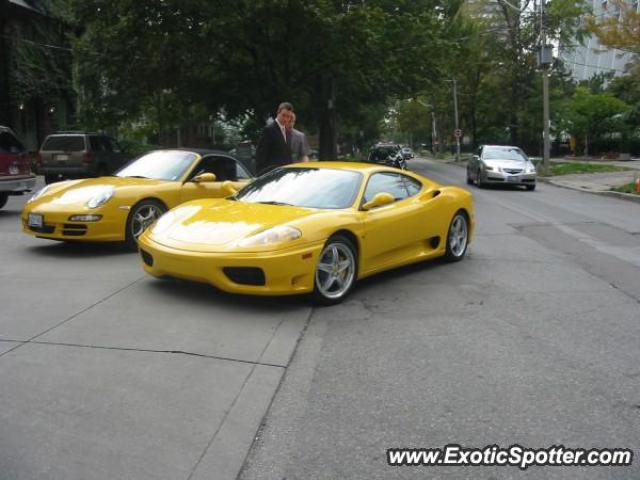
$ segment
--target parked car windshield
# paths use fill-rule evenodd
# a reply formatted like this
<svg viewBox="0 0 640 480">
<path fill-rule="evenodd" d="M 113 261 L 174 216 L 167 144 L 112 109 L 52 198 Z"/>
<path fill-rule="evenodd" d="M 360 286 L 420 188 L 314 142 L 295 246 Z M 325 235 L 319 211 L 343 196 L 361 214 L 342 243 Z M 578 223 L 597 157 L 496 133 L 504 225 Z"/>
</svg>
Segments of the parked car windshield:
<svg viewBox="0 0 640 480">
<path fill-rule="evenodd" d="M 19 153 L 25 150 L 24 149 L 23 145 L 18 141 L 16 137 L 7 131 L 0 131 L 0 153 Z"/>
<path fill-rule="evenodd" d="M 347 208 L 352 205 L 359 190 L 363 176 L 358 172 L 345 170 L 322 168 L 279 168 L 268 173 L 242 189 L 234 198 L 243 202 L 290 205 L 309 208 L 332 209 Z"/>
<path fill-rule="evenodd" d="M 509 160 L 526 161 L 527 159 L 523 152 L 518 148 L 485 148 L 483 152 L 483 158 L 490 160 L 492 159 L 499 160 Z"/>
<path fill-rule="evenodd" d="M 133 161 L 115 173 L 115 176 L 122 177 L 131 177 L 144 178 L 173 181 L 180 179 L 197 158 L 195 153 L 183 151 L 155 151 L 144 155 Z"/>
</svg>

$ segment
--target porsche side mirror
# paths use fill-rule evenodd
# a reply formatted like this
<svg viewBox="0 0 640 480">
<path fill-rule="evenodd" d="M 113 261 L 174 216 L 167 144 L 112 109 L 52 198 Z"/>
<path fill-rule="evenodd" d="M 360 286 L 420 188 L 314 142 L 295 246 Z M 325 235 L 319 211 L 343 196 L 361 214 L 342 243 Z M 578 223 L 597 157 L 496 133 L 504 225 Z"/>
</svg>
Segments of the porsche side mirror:
<svg viewBox="0 0 640 480">
<path fill-rule="evenodd" d="M 212 173 L 203 173 L 196 176 L 191 180 L 196 183 L 215 182 L 216 180 L 216 175 Z"/>
<path fill-rule="evenodd" d="M 239 190 L 237 190 L 232 182 L 227 180 L 228 181 L 223 182 L 221 187 L 222 187 L 223 192 L 228 195 L 234 195 Z"/>
<path fill-rule="evenodd" d="M 384 192 L 380 192 L 375 195 L 371 200 L 365 203 L 362 207 L 363 210 L 369 210 L 393 203 L 395 200 L 394 196 L 389 193 Z"/>
</svg>

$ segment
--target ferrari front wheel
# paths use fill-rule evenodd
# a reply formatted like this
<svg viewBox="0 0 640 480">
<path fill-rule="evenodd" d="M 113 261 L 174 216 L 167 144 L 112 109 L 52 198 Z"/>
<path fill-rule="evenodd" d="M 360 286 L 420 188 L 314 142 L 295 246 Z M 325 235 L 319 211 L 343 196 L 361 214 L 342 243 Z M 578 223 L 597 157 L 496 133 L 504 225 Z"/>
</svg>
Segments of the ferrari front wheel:
<svg viewBox="0 0 640 480">
<path fill-rule="evenodd" d="M 467 250 L 469 229 L 467 215 L 462 211 L 458 211 L 454 216 L 451 221 L 447 237 L 446 252 L 445 256 L 448 261 L 460 261 L 465 255 Z"/>
<path fill-rule="evenodd" d="M 341 235 L 337 235 L 330 238 L 325 245 L 320 255 L 314 276 L 314 290 L 313 294 L 316 301 L 324 305 L 331 305 L 339 303 L 346 297 L 354 285 L 357 274 L 357 256 L 355 247 L 349 239 Z"/>
</svg>

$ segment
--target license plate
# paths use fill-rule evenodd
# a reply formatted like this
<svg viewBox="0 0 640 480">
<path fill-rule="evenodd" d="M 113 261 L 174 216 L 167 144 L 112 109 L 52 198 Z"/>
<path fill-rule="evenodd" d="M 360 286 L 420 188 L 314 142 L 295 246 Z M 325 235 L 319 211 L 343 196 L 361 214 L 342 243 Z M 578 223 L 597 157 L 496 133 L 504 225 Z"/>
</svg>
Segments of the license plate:
<svg viewBox="0 0 640 480">
<path fill-rule="evenodd" d="M 54 156 L 57 161 L 68 161 L 69 159 L 69 155 L 65 154 L 58 154 Z"/>
<path fill-rule="evenodd" d="M 41 228 L 43 225 L 43 215 L 39 214 L 29 214 L 28 219 L 28 225 L 31 227 L 36 227 Z"/>
<path fill-rule="evenodd" d="M 509 176 L 511 177 L 507 177 L 507 182 L 511 182 L 513 183 L 518 182 L 520 181 L 520 177 L 516 176 Z"/>
</svg>

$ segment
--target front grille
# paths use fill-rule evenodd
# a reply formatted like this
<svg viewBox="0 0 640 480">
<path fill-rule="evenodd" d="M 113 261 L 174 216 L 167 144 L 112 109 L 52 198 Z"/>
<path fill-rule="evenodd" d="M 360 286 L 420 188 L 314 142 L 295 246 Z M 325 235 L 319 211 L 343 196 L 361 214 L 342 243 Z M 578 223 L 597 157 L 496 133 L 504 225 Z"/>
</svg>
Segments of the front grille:
<svg viewBox="0 0 640 480">
<path fill-rule="evenodd" d="M 63 224 L 63 235 L 68 236 L 81 236 L 85 235 L 87 230 L 87 226 L 82 224 Z"/>
<path fill-rule="evenodd" d="M 226 276 L 235 283 L 239 284 L 259 286 L 264 286 L 266 282 L 264 273 L 262 269 L 254 267 L 225 267 L 223 270 Z"/>
<path fill-rule="evenodd" d="M 153 259 L 152 255 L 145 251 L 141 249 L 140 248 L 140 253 L 143 261 L 147 266 L 152 267 L 154 262 Z"/>
<path fill-rule="evenodd" d="M 518 174 L 522 172 L 522 169 L 513 169 L 503 168 L 503 172 L 511 174 Z"/>
</svg>

